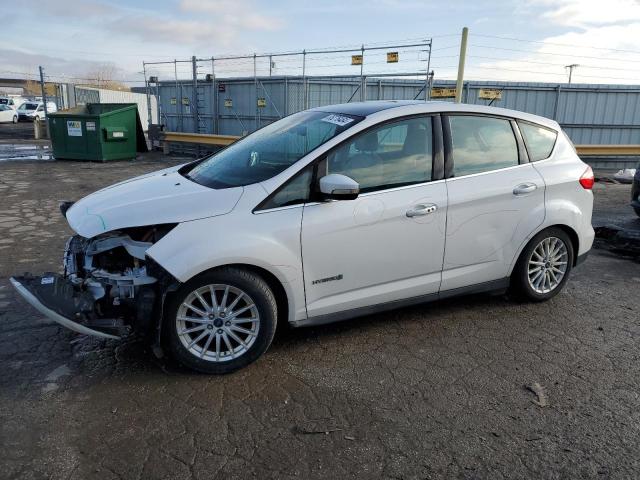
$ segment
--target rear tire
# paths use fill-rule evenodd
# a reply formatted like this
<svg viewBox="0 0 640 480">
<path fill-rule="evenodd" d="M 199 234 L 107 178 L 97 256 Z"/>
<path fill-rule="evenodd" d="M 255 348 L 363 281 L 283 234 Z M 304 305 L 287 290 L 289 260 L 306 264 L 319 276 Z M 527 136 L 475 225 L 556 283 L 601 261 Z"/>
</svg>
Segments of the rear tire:
<svg viewBox="0 0 640 480">
<path fill-rule="evenodd" d="M 18 122 L 18 116 L 16 116 L 14 115 L 12 119 L 12 123 L 15 124 L 19 123 Z"/>
<path fill-rule="evenodd" d="M 188 368 L 208 374 L 226 374 L 244 367 L 258 359 L 269 347 L 274 337 L 277 321 L 277 306 L 275 297 L 268 285 L 259 275 L 247 270 L 231 267 L 224 267 L 200 275 L 184 284 L 169 300 L 163 320 L 162 330 L 172 356 Z"/>
<path fill-rule="evenodd" d="M 568 280 L 574 261 L 574 255 L 573 245 L 568 235 L 560 228 L 552 227 L 541 232 L 532 238 L 521 254 L 511 279 L 512 289 L 519 298 L 530 301 L 539 302 L 548 300 L 560 292 Z"/>
</svg>

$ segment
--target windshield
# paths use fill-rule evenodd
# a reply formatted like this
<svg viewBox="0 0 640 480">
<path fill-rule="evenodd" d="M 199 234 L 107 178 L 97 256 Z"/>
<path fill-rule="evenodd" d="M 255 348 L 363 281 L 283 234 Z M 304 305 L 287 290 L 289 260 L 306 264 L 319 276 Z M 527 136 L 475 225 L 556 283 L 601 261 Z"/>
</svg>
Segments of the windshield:
<svg viewBox="0 0 640 480">
<path fill-rule="evenodd" d="M 37 110 L 35 109 L 39 106 L 37 104 L 25 103 L 26 104 L 22 104 L 19 108 L 19 110 Z"/>
<path fill-rule="evenodd" d="M 266 180 L 280 173 L 319 146 L 361 121 L 363 117 L 314 111 L 305 111 L 291 115 L 269 125 L 236 142 L 220 152 L 202 162 L 186 173 L 185 176 L 198 183 L 213 188 L 227 188 L 248 185 Z"/>
</svg>

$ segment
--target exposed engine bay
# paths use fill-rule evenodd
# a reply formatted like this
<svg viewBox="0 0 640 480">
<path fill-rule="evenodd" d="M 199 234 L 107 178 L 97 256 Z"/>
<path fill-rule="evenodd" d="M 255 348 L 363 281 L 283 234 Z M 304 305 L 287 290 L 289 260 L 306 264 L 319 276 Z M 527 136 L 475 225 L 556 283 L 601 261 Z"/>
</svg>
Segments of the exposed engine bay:
<svg viewBox="0 0 640 480">
<path fill-rule="evenodd" d="M 12 281 L 20 293 L 33 305 L 48 316 L 61 316 L 55 320 L 79 332 L 90 334 L 102 333 L 102 337 L 117 338 L 125 336 L 133 329 L 144 330 L 150 326 L 158 293 L 158 279 L 166 273 L 144 253 L 172 229 L 176 224 L 130 228 L 108 232 L 90 239 L 75 234 L 67 241 L 63 258 L 63 274 L 49 273 L 37 277 L 29 275 L 15 277 Z M 34 297 L 41 305 L 35 305 L 30 297 Z M 61 319 L 65 319 L 74 325 L 64 323 Z"/>
</svg>

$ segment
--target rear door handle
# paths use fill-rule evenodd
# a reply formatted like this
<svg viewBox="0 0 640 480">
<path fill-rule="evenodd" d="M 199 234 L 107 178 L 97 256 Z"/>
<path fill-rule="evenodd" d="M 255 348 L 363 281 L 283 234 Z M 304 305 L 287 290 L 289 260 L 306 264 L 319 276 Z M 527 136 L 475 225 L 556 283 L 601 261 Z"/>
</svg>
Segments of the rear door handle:
<svg viewBox="0 0 640 480">
<path fill-rule="evenodd" d="M 524 195 L 530 193 L 531 193 L 537 189 L 537 185 L 534 183 L 524 183 L 514 187 L 513 192 L 514 195 Z"/>
<path fill-rule="evenodd" d="M 414 207 L 406 212 L 406 216 L 410 218 L 414 217 L 427 215 L 433 213 L 437 210 L 437 206 L 434 204 L 419 204 Z"/>
</svg>

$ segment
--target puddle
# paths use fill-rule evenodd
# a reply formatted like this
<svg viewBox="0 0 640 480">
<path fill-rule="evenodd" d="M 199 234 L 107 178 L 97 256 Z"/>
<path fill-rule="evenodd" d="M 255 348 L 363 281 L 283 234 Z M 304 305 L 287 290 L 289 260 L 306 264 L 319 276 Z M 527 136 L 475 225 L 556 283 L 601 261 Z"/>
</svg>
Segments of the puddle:
<svg viewBox="0 0 640 480">
<path fill-rule="evenodd" d="M 30 161 L 35 160 L 50 161 L 54 160 L 52 154 L 51 150 L 48 145 L 13 144 L 0 144 L 0 162 L 7 161 Z"/>
</svg>

